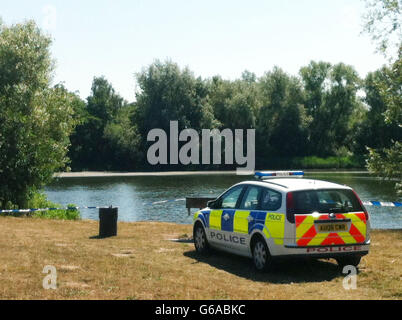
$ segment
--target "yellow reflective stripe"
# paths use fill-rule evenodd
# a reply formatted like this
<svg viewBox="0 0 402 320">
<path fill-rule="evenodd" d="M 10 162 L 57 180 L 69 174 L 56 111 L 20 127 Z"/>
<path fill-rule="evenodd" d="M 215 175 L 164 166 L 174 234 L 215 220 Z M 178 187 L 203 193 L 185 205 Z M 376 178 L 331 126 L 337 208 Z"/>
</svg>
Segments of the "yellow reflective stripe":
<svg viewBox="0 0 402 320">
<path fill-rule="evenodd" d="M 198 217 L 200 213 L 200 211 L 198 211 L 194 213 L 193 217 L 193 221 L 195 221 Z"/>
<path fill-rule="evenodd" d="M 349 232 L 337 232 L 338 236 L 340 236 L 345 243 L 346 244 L 353 244 L 357 242 L 354 238 Z"/>
<path fill-rule="evenodd" d="M 217 230 L 221 230 L 221 218 L 223 211 L 224 210 L 211 210 L 209 217 L 209 228 L 212 229 Z"/>
<path fill-rule="evenodd" d="M 320 245 L 323 241 L 326 238 L 317 237 L 312 238 L 310 241 L 309 241 L 307 245 L 309 246 L 313 246 Z"/>
<path fill-rule="evenodd" d="M 247 219 L 250 214 L 250 211 L 236 211 L 235 213 L 233 225 L 233 231 L 238 233 L 247 234 L 248 234 L 248 226 L 249 222 L 248 219 Z"/>
<path fill-rule="evenodd" d="M 283 242 L 285 223 L 285 216 L 284 214 L 274 213 L 267 213 L 266 215 L 264 233 L 265 234 L 269 233 L 274 239 L 275 244 L 281 245 Z"/>
<path fill-rule="evenodd" d="M 309 241 L 308 245 L 310 246 L 319 245 L 328 237 L 329 233 L 319 233 Z"/>
<path fill-rule="evenodd" d="M 365 238 L 366 236 L 366 223 L 363 222 L 357 215 L 353 214 L 346 214 L 344 215 L 346 218 L 350 218 L 352 221 L 352 223 Z"/>
<path fill-rule="evenodd" d="M 307 216 L 303 221 L 296 229 L 296 237 L 297 239 L 302 238 L 309 229 L 313 226 L 315 218 L 311 216 Z"/>
</svg>

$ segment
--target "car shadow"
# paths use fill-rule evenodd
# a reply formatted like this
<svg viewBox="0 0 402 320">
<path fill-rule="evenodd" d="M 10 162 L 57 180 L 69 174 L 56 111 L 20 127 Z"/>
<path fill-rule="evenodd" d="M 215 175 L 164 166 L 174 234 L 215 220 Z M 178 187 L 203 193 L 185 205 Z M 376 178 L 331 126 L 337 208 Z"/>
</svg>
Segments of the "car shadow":
<svg viewBox="0 0 402 320">
<path fill-rule="evenodd" d="M 310 282 L 317 282 L 330 281 L 338 277 L 344 277 L 340 269 L 335 261 L 329 260 L 303 259 L 291 259 L 276 262 L 272 270 L 265 272 L 260 272 L 256 270 L 251 259 L 219 251 L 213 250 L 209 253 L 205 255 L 200 254 L 194 250 L 183 253 L 185 256 L 194 260 L 194 264 L 199 263 L 206 263 L 213 267 L 233 274 L 240 277 L 259 282 L 267 282 L 277 284 L 284 284 Z"/>
</svg>

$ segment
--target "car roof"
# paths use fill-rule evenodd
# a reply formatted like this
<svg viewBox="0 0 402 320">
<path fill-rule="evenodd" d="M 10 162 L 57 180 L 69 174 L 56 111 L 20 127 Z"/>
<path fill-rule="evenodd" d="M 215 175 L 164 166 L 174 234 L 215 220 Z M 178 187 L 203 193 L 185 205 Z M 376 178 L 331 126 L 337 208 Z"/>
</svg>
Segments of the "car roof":
<svg viewBox="0 0 402 320">
<path fill-rule="evenodd" d="M 325 189 L 351 189 L 350 187 L 326 181 L 320 180 L 300 178 L 278 178 L 274 179 L 259 180 L 249 181 L 244 181 L 239 184 L 249 184 L 258 185 L 263 187 L 267 187 L 278 190 L 284 192 L 304 190 Z"/>
</svg>

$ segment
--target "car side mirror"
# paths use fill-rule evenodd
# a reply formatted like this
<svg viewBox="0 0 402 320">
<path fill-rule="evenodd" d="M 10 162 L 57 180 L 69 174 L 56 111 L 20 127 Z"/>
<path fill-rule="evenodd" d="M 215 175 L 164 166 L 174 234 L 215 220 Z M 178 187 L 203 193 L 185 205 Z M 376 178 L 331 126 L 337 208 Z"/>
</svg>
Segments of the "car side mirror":
<svg viewBox="0 0 402 320">
<path fill-rule="evenodd" d="M 217 201 L 219 200 L 211 200 L 207 202 L 207 204 L 208 208 L 215 209 L 217 204 Z"/>
</svg>

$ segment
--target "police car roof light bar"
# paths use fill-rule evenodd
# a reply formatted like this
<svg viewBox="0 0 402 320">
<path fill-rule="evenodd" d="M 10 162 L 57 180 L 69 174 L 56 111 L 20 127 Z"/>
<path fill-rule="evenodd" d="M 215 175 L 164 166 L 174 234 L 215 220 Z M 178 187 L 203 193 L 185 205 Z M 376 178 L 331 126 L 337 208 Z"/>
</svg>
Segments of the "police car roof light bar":
<svg viewBox="0 0 402 320">
<path fill-rule="evenodd" d="M 288 177 L 296 177 L 300 178 L 304 176 L 304 172 L 302 171 L 265 171 L 263 172 L 256 172 L 255 174 L 255 178 L 262 180 L 267 179 L 279 178 Z"/>
</svg>

